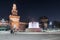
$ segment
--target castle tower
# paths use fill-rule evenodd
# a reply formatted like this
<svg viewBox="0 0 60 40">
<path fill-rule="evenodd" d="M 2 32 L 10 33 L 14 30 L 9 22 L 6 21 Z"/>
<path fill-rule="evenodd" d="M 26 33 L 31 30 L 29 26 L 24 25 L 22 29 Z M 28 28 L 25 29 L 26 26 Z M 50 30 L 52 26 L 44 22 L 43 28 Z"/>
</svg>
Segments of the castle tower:
<svg viewBox="0 0 60 40">
<path fill-rule="evenodd" d="M 44 16 L 40 17 L 41 28 L 42 27 L 45 31 L 48 27 L 48 21 L 49 23 L 48 17 Z"/>
<path fill-rule="evenodd" d="M 19 30 L 19 26 L 21 26 L 19 24 L 20 16 L 18 16 L 18 12 L 16 4 L 13 4 L 11 12 L 11 15 L 9 15 L 10 23 L 11 29 L 15 29 L 16 31 Z"/>
</svg>

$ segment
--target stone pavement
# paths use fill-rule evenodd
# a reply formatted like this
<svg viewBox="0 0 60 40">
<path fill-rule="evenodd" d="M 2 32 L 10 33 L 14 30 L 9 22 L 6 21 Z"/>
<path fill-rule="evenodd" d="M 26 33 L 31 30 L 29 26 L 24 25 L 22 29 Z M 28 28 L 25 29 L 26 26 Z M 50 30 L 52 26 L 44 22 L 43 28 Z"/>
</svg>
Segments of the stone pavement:
<svg viewBox="0 0 60 40">
<path fill-rule="evenodd" d="M 60 40 L 60 32 L 15 32 L 14 34 L 10 34 L 10 31 L 0 31 L 0 40 Z"/>
<path fill-rule="evenodd" d="M 0 34 L 0 40 L 60 40 L 60 35 L 56 34 L 57 35 L 53 34 L 55 35 L 49 34 L 14 34 L 16 35 L 12 34 Z"/>
</svg>

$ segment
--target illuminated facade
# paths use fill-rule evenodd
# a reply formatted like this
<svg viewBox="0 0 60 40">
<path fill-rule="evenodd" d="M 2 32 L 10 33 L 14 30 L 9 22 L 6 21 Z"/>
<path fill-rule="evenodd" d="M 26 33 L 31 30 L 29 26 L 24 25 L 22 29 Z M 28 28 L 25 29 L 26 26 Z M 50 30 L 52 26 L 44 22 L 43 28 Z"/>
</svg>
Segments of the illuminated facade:
<svg viewBox="0 0 60 40">
<path fill-rule="evenodd" d="M 13 4 L 12 10 L 11 13 L 13 14 L 9 15 L 10 22 L 11 28 L 11 29 L 15 28 L 15 30 L 19 30 L 19 26 L 21 26 L 19 24 L 20 16 L 18 16 L 18 11 L 16 5 L 17 4 Z"/>
<path fill-rule="evenodd" d="M 41 28 L 39 26 L 39 22 L 29 22 L 28 28 Z"/>
</svg>

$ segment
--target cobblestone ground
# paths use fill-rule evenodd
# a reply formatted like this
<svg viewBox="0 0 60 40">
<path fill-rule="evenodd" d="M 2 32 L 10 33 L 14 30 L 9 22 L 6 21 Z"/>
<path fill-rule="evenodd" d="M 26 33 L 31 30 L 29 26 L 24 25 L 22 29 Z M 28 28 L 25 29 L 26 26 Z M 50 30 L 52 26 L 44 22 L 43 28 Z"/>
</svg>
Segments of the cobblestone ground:
<svg viewBox="0 0 60 40">
<path fill-rule="evenodd" d="M 0 40 L 60 40 L 60 35 L 58 34 L 0 34 Z"/>
</svg>

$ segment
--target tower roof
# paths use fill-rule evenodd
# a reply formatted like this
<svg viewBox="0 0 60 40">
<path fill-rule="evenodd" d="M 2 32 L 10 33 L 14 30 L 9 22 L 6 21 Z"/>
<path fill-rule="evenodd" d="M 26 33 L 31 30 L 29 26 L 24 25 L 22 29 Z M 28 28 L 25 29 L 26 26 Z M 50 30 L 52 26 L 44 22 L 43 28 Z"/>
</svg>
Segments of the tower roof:
<svg viewBox="0 0 60 40">
<path fill-rule="evenodd" d="M 41 16 L 43 17 L 40 17 L 40 19 L 47 19 L 49 18 L 45 16 Z"/>
</svg>

